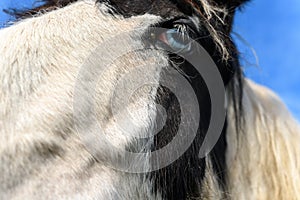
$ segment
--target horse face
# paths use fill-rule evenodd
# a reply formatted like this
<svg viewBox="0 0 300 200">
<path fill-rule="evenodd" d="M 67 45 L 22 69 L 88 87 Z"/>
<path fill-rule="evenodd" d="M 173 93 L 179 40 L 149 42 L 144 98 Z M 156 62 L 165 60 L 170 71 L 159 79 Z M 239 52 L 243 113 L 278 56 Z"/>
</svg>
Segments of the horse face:
<svg viewBox="0 0 300 200">
<path fill-rule="evenodd" d="M 2 84 L 1 99 L 4 108 L 1 112 L 1 117 L 5 118 L 2 134 L 12 143 L 2 145 L 1 166 L 9 171 L 3 174 L 1 189 L 7 197 L 27 195 L 28 198 L 44 195 L 60 198 L 67 197 L 75 198 L 86 197 L 105 199 L 184 199 L 192 197 L 204 198 L 205 189 L 208 197 L 213 192 L 219 190 L 218 183 L 209 183 L 208 179 L 215 176 L 206 172 L 209 167 L 218 172 L 223 171 L 225 146 L 223 138 L 216 148 L 217 159 L 213 160 L 198 158 L 198 151 L 208 125 L 210 113 L 210 103 L 207 89 L 201 78 L 190 78 L 190 83 L 202 97 L 198 98 L 202 119 L 196 137 L 190 148 L 177 160 L 166 167 L 153 172 L 147 170 L 154 163 L 146 156 L 140 158 L 140 165 L 146 169 L 147 173 L 133 174 L 117 170 L 107 163 L 123 156 L 120 152 L 111 150 L 115 147 L 136 152 L 161 149 L 175 136 L 180 120 L 180 105 L 175 95 L 161 84 L 162 74 L 174 67 L 190 77 L 194 75 L 190 65 L 181 58 L 179 63 L 170 55 L 156 48 L 147 49 L 147 45 L 153 45 L 153 41 L 143 39 L 151 37 L 151 29 L 156 28 L 174 29 L 179 26 L 189 30 L 184 34 L 189 34 L 203 46 L 216 63 L 225 85 L 229 83 L 238 67 L 235 49 L 228 36 L 230 31 L 234 9 L 239 6 L 239 2 L 173 1 L 121 1 L 115 0 L 107 4 L 100 0 L 97 5 L 88 1 L 78 2 L 64 8 L 53 11 L 39 17 L 26 20 L 1 32 L 0 50 L 9 58 L 2 57 L 0 63 L 4 66 L 1 75 Z M 162 104 L 167 115 L 166 123 L 157 134 L 152 135 L 159 120 L 157 104 Z M 135 86 L 135 79 L 147 81 L 151 86 L 144 85 L 127 100 L 127 89 Z M 106 138 L 105 142 L 98 140 L 98 125 Z M 156 34 L 155 39 L 170 46 L 170 42 Z M 67 2 L 49 1 L 49 7 L 59 4 L 66 6 Z M 16 160 L 11 159 L 17 152 L 21 152 Z M 11 41 L 18 41 L 17 47 L 11 45 Z"/>
</svg>

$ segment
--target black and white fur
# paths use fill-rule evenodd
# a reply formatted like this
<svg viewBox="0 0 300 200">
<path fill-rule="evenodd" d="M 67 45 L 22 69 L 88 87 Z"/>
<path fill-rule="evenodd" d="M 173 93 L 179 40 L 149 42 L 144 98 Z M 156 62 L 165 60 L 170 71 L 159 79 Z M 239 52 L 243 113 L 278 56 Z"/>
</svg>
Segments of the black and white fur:
<svg viewBox="0 0 300 200">
<path fill-rule="evenodd" d="M 267 89 L 244 78 L 238 60 L 238 53 L 230 36 L 235 11 L 245 2 L 232 1 L 144 0 L 120 0 L 100 1 L 87 0 L 83 1 L 46 1 L 45 6 L 24 12 L 16 12 L 19 17 L 24 18 L 11 27 L 0 30 L 0 83 L 0 144 L 0 199 L 168 199 L 296 199 L 300 198 L 300 166 L 299 151 L 300 133 L 298 125 L 278 98 Z M 197 135 L 191 146 L 177 161 L 162 169 L 149 173 L 134 174 L 123 172 L 107 167 L 104 161 L 97 159 L 85 146 L 76 133 L 72 104 L 75 80 L 84 61 L 97 46 L 114 35 L 141 27 L 141 36 L 147 32 L 148 28 L 155 26 L 170 28 L 174 18 L 193 18 L 197 23 L 197 41 L 206 49 L 217 65 L 226 87 L 227 97 L 227 118 L 221 137 L 211 153 L 206 158 L 198 159 L 198 153 L 209 123 L 210 111 L 210 103 L 206 86 L 202 79 L 195 75 L 195 71 L 186 61 L 175 67 L 188 76 L 190 83 L 196 92 L 201 108 L 201 121 Z M 154 62 L 146 59 L 154 56 L 159 67 L 146 71 L 159 83 L 161 74 L 170 67 L 174 67 L 174 57 L 159 52 L 146 51 L 126 56 L 112 65 L 110 70 L 97 86 L 97 110 L 100 122 L 106 124 L 112 143 L 124 149 L 139 149 L 139 143 L 133 137 L 142 133 L 136 132 L 126 136 L 116 129 L 108 107 L 112 93 L 112 89 L 121 71 L 129 72 L 134 66 L 134 61 L 142 59 L 143 64 Z M 168 115 L 164 128 L 154 137 L 150 151 L 164 147 L 173 138 L 178 127 L 180 112 L 177 98 L 166 88 L 158 87 L 155 94 L 148 89 L 144 90 L 142 95 L 127 107 L 139 118 L 138 122 L 144 126 L 141 131 L 151 132 L 152 123 L 156 120 L 156 113 L 136 103 L 141 101 L 150 106 L 156 103 L 163 105 Z M 110 150 L 104 148 L 102 154 L 104 158 L 110 154 Z M 145 157 L 145 165 L 152 165 Z"/>
</svg>

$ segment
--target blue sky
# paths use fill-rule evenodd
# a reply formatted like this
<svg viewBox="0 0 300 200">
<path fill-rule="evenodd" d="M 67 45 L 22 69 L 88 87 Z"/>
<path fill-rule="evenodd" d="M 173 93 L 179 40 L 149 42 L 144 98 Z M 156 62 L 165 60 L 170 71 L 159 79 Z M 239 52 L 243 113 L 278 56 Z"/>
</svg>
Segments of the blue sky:
<svg viewBox="0 0 300 200">
<path fill-rule="evenodd" d="M 3 9 L 12 8 L 29 8 L 38 5 L 42 4 L 35 0 L 21 0 L 23 1 L 17 0 L 0 0 L 0 27 L 2 27 L 8 24 L 5 22 L 12 20 L 13 20 L 13 18 L 2 11 Z"/>
<path fill-rule="evenodd" d="M 239 49 L 241 53 L 241 59 L 246 75 L 257 82 L 267 86 L 276 92 L 284 101 L 297 119 L 300 121 L 300 62 L 297 60 L 300 59 L 300 0 L 254 0 L 246 5 L 242 12 L 238 12 L 236 18 L 234 28 L 234 32 L 241 36 L 234 36 Z M 32 7 L 34 0 L 0 0 L 0 27 L 4 25 L 6 21 L 11 20 L 9 16 L 2 12 L 2 9 L 12 7 L 17 8 Z"/>
<path fill-rule="evenodd" d="M 300 121 L 300 63 L 298 59 L 300 59 L 300 0 L 257 0 L 251 2 L 244 8 L 243 12 L 239 12 L 236 18 L 234 31 L 240 34 L 248 44 L 237 40 L 238 46 L 242 54 L 242 62 L 247 76 L 262 84 L 267 86 L 276 92 L 285 102 L 296 118 Z M 257 64 L 256 59 L 251 50 L 255 50 L 259 62 Z"/>
</svg>

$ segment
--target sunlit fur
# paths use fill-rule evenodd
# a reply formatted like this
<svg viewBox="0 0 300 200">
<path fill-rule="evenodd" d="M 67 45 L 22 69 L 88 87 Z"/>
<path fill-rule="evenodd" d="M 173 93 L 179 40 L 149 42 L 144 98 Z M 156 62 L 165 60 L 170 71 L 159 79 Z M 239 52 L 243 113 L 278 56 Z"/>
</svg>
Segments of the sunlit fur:
<svg viewBox="0 0 300 200">
<path fill-rule="evenodd" d="M 228 124 L 228 133 L 227 137 L 228 147 L 227 156 L 228 178 L 228 188 L 229 196 L 233 199 L 264 199 L 300 199 L 300 153 L 300 129 L 298 124 L 281 101 L 272 91 L 249 80 L 245 80 L 243 103 L 244 110 L 245 122 L 242 132 L 237 133 L 233 121 Z M 229 108 L 229 119 L 234 119 L 233 110 Z"/>
<path fill-rule="evenodd" d="M 0 31 L 0 172 L 0 199 L 126 199 L 130 200 L 149 199 L 161 199 L 160 194 L 153 193 L 151 180 L 141 174 L 129 174 L 105 167 L 105 163 L 97 162 L 87 150 L 74 129 L 72 114 L 74 84 L 80 68 L 85 60 L 100 43 L 114 34 L 140 27 L 144 30 L 151 25 L 162 20 L 158 17 L 149 14 L 125 19 L 107 14 L 108 8 L 102 5 L 97 7 L 93 1 L 82 1 L 37 17 L 24 20 L 11 27 Z M 219 186 L 209 160 L 207 162 L 206 175 L 202 185 L 202 199 L 260 199 L 264 200 L 275 199 L 300 199 L 300 136 L 299 126 L 276 95 L 267 89 L 245 80 L 244 88 L 243 107 L 244 120 L 243 127 L 237 132 L 232 100 L 228 94 L 228 124 L 227 137 L 228 149 L 226 153 L 227 179 L 224 192 Z M 112 66 L 112 70 L 100 82 L 97 86 L 98 93 L 105 94 L 96 98 L 99 118 L 109 125 L 112 142 L 124 148 L 134 135 L 123 135 L 115 130 L 113 122 L 107 108 L 119 70 L 129 71 L 130 64 L 136 60 L 156 56 L 156 61 L 144 59 L 144 64 L 156 62 L 160 67 L 144 72 L 153 75 L 158 82 L 160 69 L 168 64 L 166 55 L 160 52 L 146 51 L 140 54 L 132 54 Z M 154 111 L 139 105 L 134 99 L 128 109 L 141 111 L 144 116 L 136 116 L 150 133 L 155 116 Z M 148 105 L 154 104 L 154 95 L 147 87 L 140 98 Z M 109 149 L 103 149 L 103 156 L 110 153 Z M 144 162 L 147 168 L 147 157 Z M 208 6 L 207 1 L 202 1 Z"/>
</svg>

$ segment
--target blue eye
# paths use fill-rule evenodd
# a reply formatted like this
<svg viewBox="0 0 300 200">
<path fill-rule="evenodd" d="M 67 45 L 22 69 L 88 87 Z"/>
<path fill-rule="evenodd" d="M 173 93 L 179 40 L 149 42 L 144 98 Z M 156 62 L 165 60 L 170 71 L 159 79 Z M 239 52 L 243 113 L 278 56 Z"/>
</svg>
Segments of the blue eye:
<svg viewBox="0 0 300 200">
<path fill-rule="evenodd" d="M 174 28 L 175 29 L 170 29 L 165 32 L 161 33 L 160 37 L 159 35 L 159 40 L 166 44 L 170 48 L 177 53 L 181 52 L 182 53 L 186 53 L 191 51 L 191 41 L 187 35 L 187 33 L 178 31 L 178 29 Z"/>
</svg>

